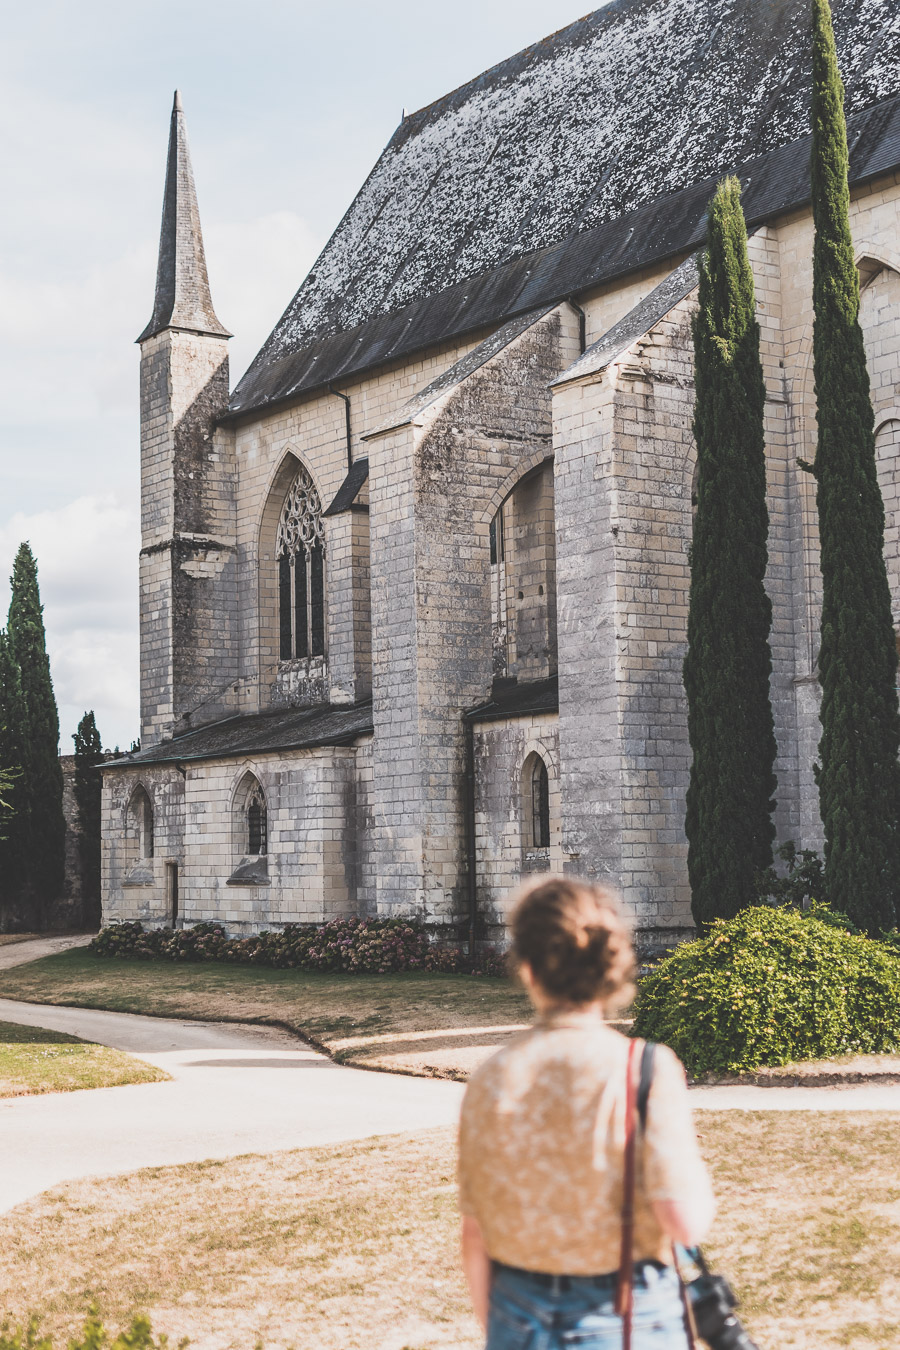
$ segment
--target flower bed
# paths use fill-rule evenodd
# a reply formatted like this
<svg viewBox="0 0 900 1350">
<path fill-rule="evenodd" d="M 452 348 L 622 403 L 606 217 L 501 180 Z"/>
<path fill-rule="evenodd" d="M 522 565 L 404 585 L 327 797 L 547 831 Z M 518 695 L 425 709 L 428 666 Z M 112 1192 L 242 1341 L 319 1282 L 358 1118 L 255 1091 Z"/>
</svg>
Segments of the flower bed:
<svg viewBox="0 0 900 1350">
<path fill-rule="evenodd" d="M 494 948 L 478 952 L 473 963 L 462 947 L 433 943 L 421 922 L 404 919 L 362 919 L 350 917 L 333 920 L 318 927 L 288 925 L 281 931 L 230 939 L 218 923 L 202 923 L 186 929 L 145 929 L 141 923 L 123 923 L 104 928 L 86 950 L 98 956 L 195 962 L 211 961 L 338 973 L 384 974 L 408 971 L 504 976 L 507 972 L 505 956 Z"/>
</svg>

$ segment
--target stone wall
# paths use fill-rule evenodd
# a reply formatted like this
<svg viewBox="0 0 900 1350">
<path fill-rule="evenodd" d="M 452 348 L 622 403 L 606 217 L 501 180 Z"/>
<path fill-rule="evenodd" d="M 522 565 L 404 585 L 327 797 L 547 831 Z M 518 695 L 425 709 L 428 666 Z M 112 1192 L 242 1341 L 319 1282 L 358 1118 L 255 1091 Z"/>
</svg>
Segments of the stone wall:
<svg viewBox="0 0 900 1350">
<path fill-rule="evenodd" d="M 151 924 L 219 921 L 237 935 L 294 922 L 317 922 L 366 909 L 374 892 L 364 826 L 369 808 L 365 741 L 358 752 L 354 747 L 331 747 L 292 753 L 185 765 L 136 766 L 104 772 L 104 923 L 137 920 Z M 266 801 L 267 845 L 264 857 L 248 859 L 245 806 L 252 781 L 260 784 Z M 134 813 L 135 793 L 146 792 L 152 809 L 152 846 Z M 173 895 L 173 868 L 177 868 L 177 915 Z"/>
<path fill-rule="evenodd" d="M 560 789 L 558 724 L 556 714 L 540 714 L 478 724 L 474 727 L 477 901 L 488 941 L 503 941 L 510 893 L 525 878 L 544 871 L 561 872 L 564 860 L 561 848 L 562 802 Z M 539 756 L 547 769 L 549 784 L 550 843 L 547 849 L 536 847 L 530 835 L 531 813 L 529 766 L 534 755 Z"/>
</svg>

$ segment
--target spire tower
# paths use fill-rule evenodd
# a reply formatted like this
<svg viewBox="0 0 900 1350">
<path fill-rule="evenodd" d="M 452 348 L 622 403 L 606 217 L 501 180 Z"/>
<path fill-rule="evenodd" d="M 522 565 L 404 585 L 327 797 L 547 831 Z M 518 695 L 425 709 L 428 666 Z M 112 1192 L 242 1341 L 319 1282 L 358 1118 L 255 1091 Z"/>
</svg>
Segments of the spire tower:
<svg viewBox="0 0 900 1350">
<path fill-rule="evenodd" d="M 176 91 L 171 115 L 165 189 L 160 239 L 155 299 L 151 320 L 138 339 L 140 343 L 168 328 L 172 328 L 223 337 L 231 336 L 219 321 L 214 311 L 211 297 L 184 113 L 180 93 Z"/>
<path fill-rule="evenodd" d="M 183 112 L 177 92 L 171 118 L 154 313 L 140 338 L 142 551 L 140 560 L 142 745 L 151 745 L 196 720 L 213 720 L 227 711 L 236 675 L 235 596 L 235 533 L 233 433 L 219 425 L 229 400 L 228 337 L 212 306 Z"/>
</svg>

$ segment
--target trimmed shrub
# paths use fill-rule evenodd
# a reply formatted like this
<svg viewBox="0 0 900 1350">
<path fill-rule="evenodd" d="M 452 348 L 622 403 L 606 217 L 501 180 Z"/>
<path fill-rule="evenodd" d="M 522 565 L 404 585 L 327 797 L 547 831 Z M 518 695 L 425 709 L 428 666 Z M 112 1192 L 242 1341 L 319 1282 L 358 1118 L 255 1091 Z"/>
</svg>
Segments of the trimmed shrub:
<svg viewBox="0 0 900 1350">
<path fill-rule="evenodd" d="M 834 926 L 834 916 L 814 908 L 806 912 L 752 906 L 731 919 L 714 922 L 706 937 L 677 949 L 641 982 L 634 1029 L 636 1035 L 669 1044 L 694 1076 L 712 1072 L 737 1072 L 848 1053 L 900 1053 L 900 955 L 888 944 Z"/>
<path fill-rule="evenodd" d="M 282 931 L 241 938 L 228 938 L 220 924 L 204 923 L 180 930 L 166 928 L 145 930 L 141 923 L 123 923 L 105 928 L 86 948 L 95 955 L 135 959 L 164 959 L 187 962 L 211 961 L 338 973 L 383 974 L 414 971 L 501 976 L 507 974 L 504 955 L 490 948 L 477 954 L 474 964 L 460 947 L 432 943 L 423 924 L 411 919 L 363 919 L 354 917 L 335 919 L 321 926 L 287 925 Z"/>
</svg>

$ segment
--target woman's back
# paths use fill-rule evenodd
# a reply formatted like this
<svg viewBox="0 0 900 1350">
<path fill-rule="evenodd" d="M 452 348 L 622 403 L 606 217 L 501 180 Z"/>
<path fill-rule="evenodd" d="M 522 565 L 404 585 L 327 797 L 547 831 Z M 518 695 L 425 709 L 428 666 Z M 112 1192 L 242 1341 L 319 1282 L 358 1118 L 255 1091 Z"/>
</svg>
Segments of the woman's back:
<svg viewBox="0 0 900 1350">
<path fill-rule="evenodd" d="M 534 1028 L 500 1051 L 472 1077 L 464 1102 L 460 1135 L 460 1204 L 479 1221 L 488 1252 L 494 1260 L 527 1270 L 574 1275 L 593 1275 L 616 1270 L 620 1259 L 627 1039 L 604 1023 L 596 1011 L 569 1011 L 545 1013 Z M 672 1244 L 654 1215 L 654 1199 L 708 1205 L 709 1185 L 691 1124 L 683 1071 L 671 1051 L 659 1046 L 645 1132 L 638 1138 L 635 1213 L 635 1258 L 669 1262 Z"/>
<path fill-rule="evenodd" d="M 677 1274 L 672 1265 L 672 1241 L 699 1241 L 712 1215 L 711 1189 L 694 1134 L 683 1069 L 671 1051 L 658 1046 L 644 1123 L 634 1143 L 634 1224 L 623 1225 L 624 1178 L 630 1042 L 607 1025 L 603 1016 L 633 994 L 634 953 L 609 888 L 551 876 L 522 889 L 512 917 L 513 958 L 540 1017 L 535 1027 L 499 1052 L 476 1072 L 467 1089 L 461 1115 L 459 1169 L 463 1261 L 475 1311 L 488 1332 L 487 1350 L 556 1350 L 570 1346 L 613 1347 L 634 1327 L 633 1350 L 684 1350 L 687 1344 Z"/>
</svg>

